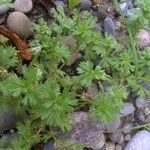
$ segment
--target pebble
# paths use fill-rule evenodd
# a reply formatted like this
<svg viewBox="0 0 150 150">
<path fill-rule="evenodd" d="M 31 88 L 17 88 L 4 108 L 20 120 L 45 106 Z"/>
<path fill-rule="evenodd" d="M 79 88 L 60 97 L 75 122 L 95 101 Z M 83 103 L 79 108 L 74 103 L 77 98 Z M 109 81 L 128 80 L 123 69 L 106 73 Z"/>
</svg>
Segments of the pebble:
<svg viewBox="0 0 150 150">
<path fill-rule="evenodd" d="M 57 7 L 61 6 L 64 10 L 65 13 L 67 13 L 67 6 L 66 5 L 63 1 L 57 0 L 55 1 L 54 2 L 56 6 Z"/>
<path fill-rule="evenodd" d="M 86 10 L 91 9 L 89 8 L 93 5 L 92 4 L 91 0 L 81 0 L 80 5 L 81 10 Z"/>
<path fill-rule="evenodd" d="M 44 145 L 43 150 L 54 150 L 54 140 L 52 139 L 48 140 Z"/>
<path fill-rule="evenodd" d="M 139 108 L 143 108 L 149 105 L 150 103 L 150 101 L 147 99 L 143 97 L 140 96 L 136 98 L 135 103 L 136 107 Z"/>
<path fill-rule="evenodd" d="M 121 120 L 120 116 L 117 116 L 115 121 L 111 123 L 107 124 L 106 125 L 106 130 L 108 131 L 118 129 L 121 125 Z"/>
<path fill-rule="evenodd" d="M 127 103 L 124 103 L 122 108 L 121 111 L 121 115 L 124 117 L 126 117 L 134 113 L 135 109 L 132 103 L 125 102 Z"/>
<path fill-rule="evenodd" d="M 131 139 L 127 144 L 124 149 L 125 150 L 150 150 L 150 132 L 149 132 L 146 130 L 140 130 L 142 131 L 138 131 Z"/>
<path fill-rule="evenodd" d="M 97 85 L 93 83 L 92 84 L 90 87 L 89 86 L 86 92 L 86 96 L 91 99 L 95 99 L 97 96 L 99 91 Z"/>
<path fill-rule="evenodd" d="M 7 25 L 10 30 L 14 32 L 19 36 L 22 38 L 26 38 L 32 34 L 31 27 L 31 25 L 32 27 L 31 22 L 27 16 L 21 12 L 20 12 L 14 11 L 16 12 L 13 12 L 8 16 L 7 21 Z"/>
<path fill-rule="evenodd" d="M 72 65 L 78 58 L 77 43 L 76 44 L 77 41 L 71 36 L 64 36 L 61 38 L 61 42 L 70 48 L 71 54 L 71 55 L 70 59 L 66 61 L 67 66 L 68 65 Z"/>
<path fill-rule="evenodd" d="M 131 134 L 126 134 L 124 137 L 124 139 L 127 143 L 128 140 L 129 142 L 131 138 Z"/>
<path fill-rule="evenodd" d="M 73 115 L 73 121 L 72 119 L 73 125 L 73 132 L 71 136 L 71 139 L 77 143 L 83 144 L 84 147 L 88 148 L 97 149 L 95 150 L 102 148 L 104 146 L 105 142 L 105 138 L 103 133 L 105 129 L 104 126 L 104 124 L 100 121 L 94 122 L 91 120 L 89 118 L 88 114 L 85 112 L 75 112 Z"/>
<path fill-rule="evenodd" d="M 131 1 L 122 1 L 119 5 L 121 10 L 124 14 L 126 17 L 130 17 L 131 13 L 130 14 L 129 9 L 133 8 L 133 5 Z"/>
<path fill-rule="evenodd" d="M 105 150 L 115 150 L 115 143 L 109 142 L 108 141 L 105 145 Z"/>
<path fill-rule="evenodd" d="M 123 126 L 123 133 L 128 134 L 126 133 L 130 133 L 133 127 L 133 124 L 129 123 L 125 124 Z"/>
<path fill-rule="evenodd" d="M 150 89 L 150 82 L 142 80 L 141 79 L 139 83 L 146 89 Z"/>
<path fill-rule="evenodd" d="M 114 150 L 122 150 L 122 146 L 120 145 L 116 145 L 116 149 Z"/>
<path fill-rule="evenodd" d="M 6 19 L 6 14 L 2 15 L 0 15 L 0 24 L 4 23 Z"/>
<path fill-rule="evenodd" d="M 0 5 L 0 15 L 2 15 L 6 13 L 9 9 L 6 5 L 2 4 L 4 5 Z"/>
<path fill-rule="evenodd" d="M 17 122 L 22 120 L 23 119 L 22 114 L 20 114 L 16 115 L 16 114 L 12 107 L 8 106 L 1 106 L 0 111 L 0 133 L 4 132 L 4 131 L 12 129 L 16 127 L 16 124 Z"/>
<path fill-rule="evenodd" d="M 112 142 L 116 143 L 121 144 L 124 142 L 124 137 L 122 133 L 118 132 L 114 132 L 114 133 L 108 135 L 109 138 Z"/>
<path fill-rule="evenodd" d="M 15 6 L 15 10 L 18 11 L 25 13 L 30 12 L 31 11 L 33 7 L 33 3 L 32 0 L 15 0 L 14 4 Z"/>
<path fill-rule="evenodd" d="M 113 20 L 111 19 L 113 18 L 107 17 L 104 19 L 104 29 L 105 33 L 109 34 L 107 35 L 115 36 L 116 34 L 115 29 L 115 25 Z"/>
<path fill-rule="evenodd" d="M 138 32 L 137 37 L 137 41 L 139 48 L 143 49 L 147 47 L 150 47 L 150 31 L 146 29 L 142 29 Z"/>
</svg>

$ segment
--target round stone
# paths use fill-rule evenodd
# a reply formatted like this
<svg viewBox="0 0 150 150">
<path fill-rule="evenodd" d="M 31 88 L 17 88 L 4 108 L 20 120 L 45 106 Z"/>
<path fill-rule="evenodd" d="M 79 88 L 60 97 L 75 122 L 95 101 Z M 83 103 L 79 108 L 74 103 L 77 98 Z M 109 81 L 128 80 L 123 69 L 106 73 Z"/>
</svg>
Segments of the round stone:
<svg viewBox="0 0 150 150">
<path fill-rule="evenodd" d="M 134 113 L 135 109 L 132 103 L 124 103 L 122 108 L 121 111 L 121 115 L 124 117 L 126 117 Z"/>
<path fill-rule="evenodd" d="M 137 108 L 143 108 L 149 105 L 147 104 L 150 104 L 150 101 L 143 97 L 140 96 L 136 98 L 135 104 Z"/>
<path fill-rule="evenodd" d="M 107 35 L 115 36 L 116 34 L 115 29 L 115 25 L 113 20 L 111 19 L 113 18 L 107 17 L 106 17 L 104 21 L 104 29 L 105 33 L 109 34 Z"/>
<path fill-rule="evenodd" d="M 43 150 L 54 150 L 54 140 L 52 139 L 48 140 L 44 145 Z"/>
<path fill-rule="evenodd" d="M 131 134 L 126 134 L 124 138 L 125 141 L 130 141 L 131 137 Z"/>
<path fill-rule="evenodd" d="M 105 150 L 115 150 L 115 143 L 109 142 L 108 141 L 105 145 Z"/>
<path fill-rule="evenodd" d="M 114 150 L 122 150 L 122 146 L 120 145 L 116 145 L 116 149 Z"/>
<path fill-rule="evenodd" d="M 7 21 L 7 25 L 10 30 L 15 33 L 22 38 L 26 38 L 32 34 L 31 27 L 31 22 L 27 16 L 21 12 L 17 12 L 17 11 L 12 13 L 8 16 Z"/>
<path fill-rule="evenodd" d="M 115 143 L 122 144 L 124 141 L 124 137 L 122 133 L 118 132 L 115 132 L 111 134 L 110 133 L 109 138 L 110 140 Z"/>
<path fill-rule="evenodd" d="M 90 8 L 92 4 L 91 0 L 81 0 L 80 4 L 80 8 L 83 10 L 87 10 L 90 9 Z"/>
<path fill-rule="evenodd" d="M 107 124 L 106 125 L 106 130 L 109 131 L 117 129 L 121 126 L 121 121 L 120 116 L 117 116 L 116 120 L 114 122 Z"/>
<path fill-rule="evenodd" d="M 33 7 L 33 3 L 32 0 L 15 0 L 15 4 L 14 2 L 15 6 L 15 10 L 18 11 L 20 11 L 24 13 L 30 12 Z"/>
<path fill-rule="evenodd" d="M 0 4 L 0 15 L 5 14 L 8 10 L 9 9 L 6 5 L 2 4 L 1 6 Z"/>
<path fill-rule="evenodd" d="M 130 133 L 133 127 L 133 124 L 129 123 L 125 124 L 124 123 L 123 129 L 123 133 L 128 134 L 126 133 Z"/>
<path fill-rule="evenodd" d="M 139 48 L 144 49 L 146 47 L 150 47 L 150 31 L 145 29 L 141 29 L 138 33 L 137 36 L 137 41 Z"/>
<path fill-rule="evenodd" d="M 131 139 L 126 145 L 124 149 L 125 150 L 150 150 L 150 132 L 149 132 L 145 130 L 140 130 L 142 131 L 138 131 Z"/>
</svg>

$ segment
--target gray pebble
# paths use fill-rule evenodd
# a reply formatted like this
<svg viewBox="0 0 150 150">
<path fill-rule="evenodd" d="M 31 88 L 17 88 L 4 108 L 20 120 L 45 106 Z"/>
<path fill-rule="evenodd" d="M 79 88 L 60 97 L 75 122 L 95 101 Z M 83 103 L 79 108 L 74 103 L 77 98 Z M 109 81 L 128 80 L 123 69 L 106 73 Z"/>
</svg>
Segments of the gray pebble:
<svg viewBox="0 0 150 150">
<path fill-rule="evenodd" d="M 91 8 L 90 7 L 92 6 L 92 4 L 91 0 L 81 0 L 80 4 L 80 8 L 83 10 L 87 10 Z"/>
<path fill-rule="evenodd" d="M 2 4 L 4 5 L 0 5 L 0 15 L 2 15 L 6 13 L 9 9 L 6 5 Z"/>
<path fill-rule="evenodd" d="M 116 150 L 122 150 L 122 146 L 120 145 L 116 145 Z"/>
<path fill-rule="evenodd" d="M 125 102 L 127 103 L 124 103 L 122 108 L 121 111 L 121 115 L 124 117 L 126 117 L 134 113 L 135 109 L 132 103 Z"/>
<path fill-rule="evenodd" d="M 123 126 L 123 133 L 128 134 L 126 133 L 130 133 L 133 127 L 133 124 L 129 123 L 125 124 Z"/>
<path fill-rule="evenodd" d="M 21 12 L 16 12 L 18 11 L 14 12 L 13 12 L 8 16 L 7 21 L 7 25 L 10 30 L 14 32 L 19 36 L 22 38 L 26 38 L 32 34 L 31 27 L 31 25 L 32 27 L 31 22 L 27 16 Z"/>
<path fill-rule="evenodd" d="M 128 10 L 134 7 L 133 6 L 133 5 L 131 1 L 122 1 L 119 5 L 121 10 L 124 14 L 126 17 L 130 17 L 131 15 L 130 11 Z"/>
<path fill-rule="evenodd" d="M 115 150 L 115 143 L 109 142 L 108 141 L 105 145 L 105 150 Z"/>
<path fill-rule="evenodd" d="M 143 108 L 149 105 L 147 104 L 150 104 L 150 101 L 147 99 L 143 97 L 140 96 L 136 98 L 135 104 L 137 108 Z"/>
<path fill-rule="evenodd" d="M 16 127 L 16 124 L 17 122 L 22 120 L 23 118 L 23 114 L 16 114 L 13 108 L 9 106 L 1 106 L 0 111 L 0 133 L 4 132 L 4 131 L 12 129 Z"/>
<path fill-rule="evenodd" d="M 20 11 L 24 13 L 30 12 L 31 11 L 33 7 L 33 3 L 32 0 L 15 0 L 15 4 L 14 2 L 15 6 L 15 10 L 18 11 Z"/>
<path fill-rule="evenodd" d="M 121 125 L 121 121 L 120 116 L 117 116 L 116 120 L 114 122 L 107 124 L 106 125 L 106 130 L 109 130 L 107 131 L 112 130 L 118 129 Z"/>
<path fill-rule="evenodd" d="M 63 7 L 64 11 L 67 12 L 67 7 L 63 1 L 57 0 L 54 2 L 57 7 L 59 6 Z"/>
<path fill-rule="evenodd" d="M 109 135 L 108 136 L 111 141 L 115 143 L 122 144 L 124 141 L 124 137 L 122 133 L 118 132 L 115 132 Z"/>
<path fill-rule="evenodd" d="M 116 34 L 115 29 L 115 25 L 113 20 L 111 19 L 113 18 L 107 17 L 106 17 L 104 21 L 104 29 L 105 33 L 107 33 L 109 35 L 115 36 Z"/>
<path fill-rule="evenodd" d="M 126 141 L 130 141 L 131 137 L 131 134 L 126 134 L 124 137 L 125 142 Z"/>
<path fill-rule="evenodd" d="M 142 29 L 138 32 L 137 37 L 137 41 L 139 48 L 143 49 L 147 47 L 150 47 L 150 31 L 145 29 Z"/>
<path fill-rule="evenodd" d="M 54 150 L 54 140 L 52 139 L 48 140 L 44 145 L 44 146 L 43 150 Z"/>
<path fill-rule="evenodd" d="M 127 144 L 124 149 L 125 150 L 150 150 L 150 132 L 149 132 L 145 130 L 140 130 L 142 131 L 138 131 L 131 139 Z"/>
</svg>

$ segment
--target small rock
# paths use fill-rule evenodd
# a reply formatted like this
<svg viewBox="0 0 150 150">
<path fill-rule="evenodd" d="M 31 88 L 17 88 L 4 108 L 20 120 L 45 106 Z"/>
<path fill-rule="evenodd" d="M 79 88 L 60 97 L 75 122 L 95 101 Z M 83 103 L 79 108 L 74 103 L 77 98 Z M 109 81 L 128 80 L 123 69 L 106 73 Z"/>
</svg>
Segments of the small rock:
<svg viewBox="0 0 150 150">
<path fill-rule="evenodd" d="M 106 130 L 109 130 L 107 131 L 112 130 L 118 129 L 121 125 L 121 121 L 120 116 L 117 116 L 115 121 L 109 124 L 106 124 Z"/>
<path fill-rule="evenodd" d="M 72 140 L 76 142 L 75 143 L 83 144 L 85 148 L 99 149 L 103 147 L 105 142 L 105 138 L 103 133 L 105 129 L 104 126 L 104 124 L 100 121 L 94 122 L 91 120 L 89 118 L 88 114 L 84 112 L 75 112 L 73 115 L 73 129 L 71 137 Z"/>
<path fill-rule="evenodd" d="M 0 15 L 2 15 L 6 13 L 9 9 L 6 5 L 2 4 L 1 6 L 0 4 Z"/>
<path fill-rule="evenodd" d="M 142 29 L 138 32 L 137 37 L 137 41 L 139 48 L 143 49 L 147 47 L 150 47 L 150 31 L 146 29 Z"/>
<path fill-rule="evenodd" d="M 135 109 L 132 103 L 126 103 L 128 102 L 124 103 L 122 108 L 121 111 L 121 115 L 124 117 L 126 117 L 134 113 Z"/>
<path fill-rule="evenodd" d="M 33 7 L 33 3 L 32 0 L 15 0 L 15 4 L 14 2 L 15 6 L 15 10 L 18 11 L 25 13 L 30 12 L 31 11 Z"/>
<path fill-rule="evenodd" d="M 131 134 L 126 134 L 124 137 L 125 142 L 126 141 L 130 141 L 131 137 Z"/>
<path fill-rule="evenodd" d="M 118 132 L 114 132 L 114 133 L 108 135 L 109 138 L 112 142 L 116 143 L 121 144 L 124 142 L 124 137 L 122 133 Z"/>
<path fill-rule="evenodd" d="M 12 129 L 16 127 L 16 123 L 22 120 L 23 120 L 24 115 L 22 114 L 16 114 L 13 108 L 9 106 L 1 106 L 0 111 L 0 133 L 4 132 L 4 131 Z"/>
<path fill-rule="evenodd" d="M 150 89 L 150 82 L 142 80 L 140 80 L 139 84 L 140 82 L 140 86 L 141 85 L 146 89 L 148 89 L 146 90 Z"/>
<path fill-rule="evenodd" d="M 116 150 L 122 150 L 122 146 L 120 145 L 116 145 Z"/>
<path fill-rule="evenodd" d="M 91 9 L 89 8 L 93 5 L 92 4 L 91 0 L 81 0 L 80 5 L 81 10 L 86 10 Z"/>
<path fill-rule="evenodd" d="M 133 5 L 131 1 L 125 1 L 121 2 L 119 6 L 120 6 L 120 8 L 126 17 L 130 17 L 130 14 L 129 9 L 133 8 Z"/>
<path fill-rule="evenodd" d="M 143 108 L 149 105 L 150 103 L 150 101 L 143 97 L 140 96 L 136 98 L 135 104 L 137 108 Z"/>
<path fill-rule="evenodd" d="M 71 52 L 71 56 L 69 61 L 68 59 L 66 62 L 67 65 L 72 65 L 78 58 L 77 44 L 75 39 L 71 36 L 64 36 L 61 38 L 61 42 L 63 43 L 70 48 Z"/>
<path fill-rule="evenodd" d="M 59 6 L 63 8 L 65 13 L 67 13 L 68 9 L 67 11 L 67 5 L 63 2 L 65 1 L 58 0 L 54 1 L 54 2 L 56 6 L 56 7 L 60 7 Z"/>
<path fill-rule="evenodd" d="M 43 150 L 54 150 L 54 140 L 52 139 L 48 140 L 44 145 Z"/>
<path fill-rule="evenodd" d="M 142 131 L 138 131 L 131 139 L 127 144 L 124 149 L 125 150 L 150 150 L 150 132 L 149 132 L 145 130 L 140 130 Z"/>
<path fill-rule="evenodd" d="M 105 147 L 105 150 L 115 150 L 115 144 L 111 142 L 107 142 L 105 145 L 106 149 Z"/>
<path fill-rule="evenodd" d="M 124 125 L 123 128 L 123 133 L 126 133 L 124 134 L 130 133 L 133 127 L 133 125 L 134 124 L 128 123 Z"/>
<path fill-rule="evenodd" d="M 107 17 L 106 17 L 104 21 L 104 29 L 105 33 L 107 33 L 109 35 L 115 36 L 116 34 L 115 29 L 115 25 L 113 20 L 111 19 L 113 18 Z"/>
<path fill-rule="evenodd" d="M 0 24 L 4 23 L 6 19 L 6 15 L 4 14 L 5 15 L 0 15 Z"/>
<path fill-rule="evenodd" d="M 7 25 L 10 30 L 14 32 L 19 36 L 22 38 L 26 38 L 32 34 L 31 27 L 31 22 L 27 16 L 21 12 L 19 12 L 15 11 L 17 12 L 12 12 L 8 17 L 7 21 Z"/>
<path fill-rule="evenodd" d="M 88 88 L 86 92 L 86 96 L 91 99 L 95 99 L 97 96 L 98 92 L 98 88 L 96 84 L 92 83 L 93 84 L 89 87 Z"/>
</svg>

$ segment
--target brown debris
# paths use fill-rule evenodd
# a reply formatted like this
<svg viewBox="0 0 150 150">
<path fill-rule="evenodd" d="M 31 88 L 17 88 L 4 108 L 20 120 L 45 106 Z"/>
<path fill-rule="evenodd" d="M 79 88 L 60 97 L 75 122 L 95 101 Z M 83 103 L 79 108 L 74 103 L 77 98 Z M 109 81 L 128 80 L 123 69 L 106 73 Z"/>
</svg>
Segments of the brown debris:
<svg viewBox="0 0 150 150">
<path fill-rule="evenodd" d="M 3 26 L 0 26 L 0 34 L 1 34 L 13 41 L 19 51 L 22 58 L 26 60 L 31 60 L 32 57 L 30 51 L 29 53 L 28 45 L 25 41 L 25 40 L 20 39 L 17 35 Z"/>
</svg>

